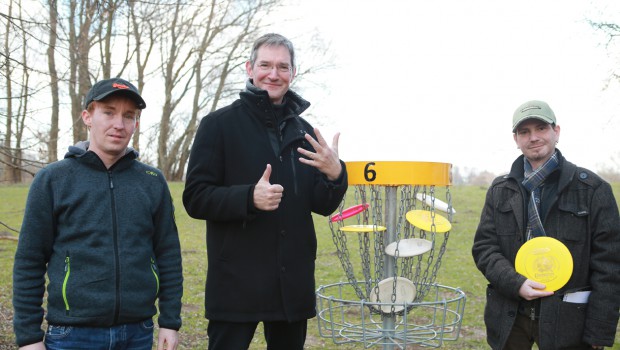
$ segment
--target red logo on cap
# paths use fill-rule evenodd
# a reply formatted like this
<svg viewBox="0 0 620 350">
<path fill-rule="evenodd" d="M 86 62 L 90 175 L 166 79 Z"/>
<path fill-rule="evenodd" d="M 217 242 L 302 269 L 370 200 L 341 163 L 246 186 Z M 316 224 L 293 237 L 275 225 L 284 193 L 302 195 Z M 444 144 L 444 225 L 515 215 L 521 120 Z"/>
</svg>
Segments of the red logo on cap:
<svg viewBox="0 0 620 350">
<path fill-rule="evenodd" d="M 120 89 L 129 89 L 129 87 L 125 85 L 117 83 L 114 83 L 112 86 L 112 87 Z"/>
</svg>

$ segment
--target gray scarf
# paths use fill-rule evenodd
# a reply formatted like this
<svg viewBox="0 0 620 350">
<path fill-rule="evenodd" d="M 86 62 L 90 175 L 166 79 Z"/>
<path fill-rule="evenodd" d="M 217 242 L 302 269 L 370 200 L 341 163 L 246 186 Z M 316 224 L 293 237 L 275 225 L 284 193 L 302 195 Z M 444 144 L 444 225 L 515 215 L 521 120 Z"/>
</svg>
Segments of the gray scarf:
<svg viewBox="0 0 620 350">
<path fill-rule="evenodd" d="M 529 161 L 524 157 L 524 167 L 525 177 L 522 183 L 526 190 L 531 191 L 530 199 L 528 205 L 528 215 L 527 240 L 532 238 L 546 235 L 539 213 L 540 207 L 540 199 L 541 189 L 545 180 L 551 172 L 557 168 L 559 164 L 557 150 L 544 164 L 534 171 Z"/>
</svg>

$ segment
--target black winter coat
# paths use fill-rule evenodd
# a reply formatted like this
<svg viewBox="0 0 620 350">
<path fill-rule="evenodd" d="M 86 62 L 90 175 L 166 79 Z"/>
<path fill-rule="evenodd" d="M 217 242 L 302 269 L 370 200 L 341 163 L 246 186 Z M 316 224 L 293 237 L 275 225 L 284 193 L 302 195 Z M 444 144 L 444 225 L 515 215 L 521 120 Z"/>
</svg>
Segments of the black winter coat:
<svg viewBox="0 0 620 350">
<path fill-rule="evenodd" d="M 339 179 L 332 183 L 316 169 L 299 162 L 298 147 L 313 150 L 303 136 L 308 133 L 315 137 L 312 126 L 299 116 L 310 104 L 290 90 L 286 95 L 285 125 L 278 129 L 267 91 L 243 91 L 235 102 L 206 116 L 201 122 L 192 147 L 183 197 L 185 208 L 191 217 L 207 220 L 207 243 L 208 265 L 205 299 L 205 312 L 208 319 L 237 322 L 272 321 L 284 320 L 295 321 L 311 318 L 315 315 L 315 286 L 314 275 L 317 241 L 311 212 L 328 216 L 337 208 L 348 188 L 345 165 Z M 267 163 L 273 167 L 269 183 L 282 185 L 284 189 L 282 201 L 276 211 L 261 211 L 253 207 L 253 189 L 265 170 Z M 274 153 L 276 148 L 271 144 L 269 132 L 279 137 L 279 154 Z"/>
<path fill-rule="evenodd" d="M 540 299 L 539 333 L 541 350 L 576 348 L 586 344 L 612 346 L 616 330 L 620 298 L 620 222 L 617 205 L 610 185 L 595 174 L 568 162 L 560 155 L 560 168 L 550 175 L 555 181 L 548 185 L 546 180 L 543 192 L 551 188 L 551 194 L 542 196 L 541 208 L 546 235 L 557 239 L 566 245 L 572 256 L 574 264 L 573 273 L 567 284 L 551 296 Z M 526 279 L 515 271 L 514 262 L 518 250 L 524 242 L 524 235 L 527 225 L 526 193 L 521 184 L 523 177 L 523 155 L 513 163 L 510 174 L 496 178 L 488 191 L 472 250 L 475 263 L 490 283 L 487 289 L 487 302 L 484 316 L 487 329 L 487 339 L 492 349 L 502 349 L 513 326 L 521 298 L 517 292 Z M 563 302 L 562 298 L 565 293 L 579 290 L 592 290 L 587 304 Z"/>
</svg>

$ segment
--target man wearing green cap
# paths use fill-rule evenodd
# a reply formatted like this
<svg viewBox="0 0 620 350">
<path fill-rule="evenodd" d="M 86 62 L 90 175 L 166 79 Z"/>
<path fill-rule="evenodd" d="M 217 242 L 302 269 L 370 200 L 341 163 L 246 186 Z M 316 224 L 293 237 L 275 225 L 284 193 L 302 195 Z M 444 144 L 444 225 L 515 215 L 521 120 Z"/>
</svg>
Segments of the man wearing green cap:
<svg viewBox="0 0 620 350">
<path fill-rule="evenodd" d="M 598 349 L 613 345 L 618 322 L 620 298 L 620 221 L 617 204 L 609 184 L 594 173 L 568 162 L 556 147 L 560 136 L 560 127 L 556 122 L 556 116 L 546 102 L 533 100 L 523 104 L 514 111 L 512 127 L 514 140 L 523 154 L 514 161 L 509 173 L 495 179 L 489 189 L 474 240 L 472 251 L 477 266 L 489 282 L 486 294 L 487 300 L 484 317 L 487 329 L 487 340 L 492 349 L 531 349 L 535 342 L 540 349 Z M 545 285 L 518 273 L 515 268 L 515 258 L 521 245 L 532 238 L 545 236 L 557 239 L 567 247 L 574 263 L 572 274 L 566 284 L 555 291 L 547 291 Z"/>
<path fill-rule="evenodd" d="M 37 173 L 30 188 L 15 258 L 13 280 L 14 330 L 19 349 L 40 350 L 81 349 L 102 350 L 117 349 L 148 350 L 152 349 L 154 324 L 152 317 L 158 313 L 159 334 L 158 349 L 176 350 L 178 342 L 177 332 L 181 325 L 180 312 L 183 287 L 180 246 L 173 212 L 174 208 L 166 181 L 160 171 L 137 160 L 138 152 L 127 147 L 139 122 L 139 118 L 146 105 L 135 86 L 123 79 L 115 78 L 97 82 L 86 96 L 82 119 L 89 129 L 90 140 L 70 147 L 64 159 L 49 165 Z M 45 332 L 40 328 L 45 314 L 48 326 Z M 44 294 L 46 298 L 46 314 L 42 307 Z"/>
</svg>

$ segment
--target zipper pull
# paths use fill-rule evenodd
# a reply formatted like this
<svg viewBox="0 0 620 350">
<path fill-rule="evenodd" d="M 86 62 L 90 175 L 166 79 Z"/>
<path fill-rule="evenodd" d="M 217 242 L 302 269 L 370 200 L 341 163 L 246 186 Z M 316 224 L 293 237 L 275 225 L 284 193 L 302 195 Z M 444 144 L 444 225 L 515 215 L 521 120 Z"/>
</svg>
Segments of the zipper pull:
<svg viewBox="0 0 620 350">
<path fill-rule="evenodd" d="M 532 321 L 535 321 L 536 317 L 535 312 L 535 308 L 531 307 L 533 308 L 530 308 L 530 317 Z"/>
</svg>

